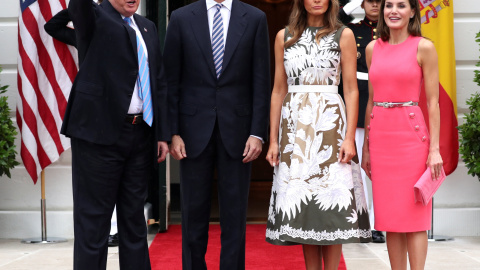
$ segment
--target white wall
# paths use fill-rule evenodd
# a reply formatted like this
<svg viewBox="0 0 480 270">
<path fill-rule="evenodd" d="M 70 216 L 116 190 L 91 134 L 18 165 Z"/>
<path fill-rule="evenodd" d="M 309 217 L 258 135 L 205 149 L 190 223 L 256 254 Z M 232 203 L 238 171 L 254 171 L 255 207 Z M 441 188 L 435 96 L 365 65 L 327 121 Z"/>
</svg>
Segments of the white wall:
<svg viewBox="0 0 480 270">
<path fill-rule="evenodd" d="M 467 174 L 467 169 L 461 160 L 456 171 L 450 175 L 441 187 L 435 197 L 436 212 L 435 227 L 436 232 L 440 234 L 455 235 L 480 235 L 480 180 Z M 480 4 L 478 0 L 454 0 L 454 30 L 457 83 L 457 98 L 458 120 L 459 124 L 463 123 L 463 114 L 469 111 L 465 101 L 474 93 L 480 91 L 480 87 L 473 82 L 474 70 L 479 68 L 475 66 L 478 61 L 480 56 L 479 49 L 479 44 L 475 42 L 476 33 L 480 32 Z"/>
<path fill-rule="evenodd" d="M 480 181 L 468 175 L 464 164 L 460 162 L 456 171 L 447 178 L 435 197 L 435 210 L 434 219 L 435 234 L 440 234 L 454 236 L 480 236 Z M 39 237 L 41 233 L 40 222 L 40 184 L 34 185 L 21 164 L 12 171 L 12 179 L 5 177 L 0 177 L 0 238 L 18 238 Z M 480 89 L 473 81 L 473 71 L 479 58 L 479 47 L 474 41 L 475 34 L 480 30 L 480 3 L 476 0 L 454 0 L 455 20 L 455 36 L 457 67 L 457 101 L 460 124 L 462 120 L 462 115 L 467 109 L 465 101 L 471 94 Z M 68 149 L 56 163 L 46 168 L 46 186 L 48 235 L 73 238 L 71 182 L 70 153 Z M 19 0 L 2 0 L 0 11 L 0 65 L 5 69 L 0 75 L 0 84 L 5 85 L 10 85 L 8 93 L 10 105 L 14 113 L 17 91 L 16 75 L 17 39 L 17 24 L 19 9 Z M 357 11 L 357 17 L 362 17 L 361 11 Z"/>
</svg>

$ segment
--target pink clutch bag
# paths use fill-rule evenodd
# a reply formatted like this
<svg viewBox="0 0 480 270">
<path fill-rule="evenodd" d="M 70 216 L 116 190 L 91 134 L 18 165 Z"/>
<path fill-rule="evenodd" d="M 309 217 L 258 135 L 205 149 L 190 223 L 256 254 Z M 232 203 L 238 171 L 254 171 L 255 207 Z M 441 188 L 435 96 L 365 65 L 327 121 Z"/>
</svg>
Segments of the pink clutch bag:
<svg viewBox="0 0 480 270">
<path fill-rule="evenodd" d="M 428 204 L 432 198 L 434 194 L 438 189 L 446 177 L 443 167 L 442 166 L 440 177 L 436 180 L 432 180 L 431 171 L 429 167 L 426 170 L 414 186 L 415 202 L 420 202 L 424 205 Z"/>
</svg>

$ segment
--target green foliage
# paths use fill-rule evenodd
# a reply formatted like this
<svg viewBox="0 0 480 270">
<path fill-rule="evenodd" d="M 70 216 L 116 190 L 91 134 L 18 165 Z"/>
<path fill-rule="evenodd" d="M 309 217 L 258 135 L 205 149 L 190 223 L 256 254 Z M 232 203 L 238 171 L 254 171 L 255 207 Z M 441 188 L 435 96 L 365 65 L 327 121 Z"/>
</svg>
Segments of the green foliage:
<svg viewBox="0 0 480 270">
<path fill-rule="evenodd" d="M 17 133 L 15 127 L 14 127 L 10 117 L 10 109 L 7 102 L 8 96 L 0 96 L 0 177 L 4 174 L 11 178 L 10 169 L 19 164 L 15 159 L 16 154 L 14 140 Z M 3 94 L 7 91 L 8 85 L 2 86 L 0 84 L 0 94 Z M 2 70 L 0 67 L 0 73 Z"/>
<path fill-rule="evenodd" d="M 479 85 L 480 87 L 480 71 L 475 69 L 474 74 L 475 72 L 474 79 L 473 81 L 477 83 L 477 85 Z M 475 41 L 480 44 L 480 32 L 478 32 L 476 36 L 476 37 Z M 477 62 L 476 66 L 479 67 L 480 67 L 480 61 L 478 62 Z M 480 52 L 480 49 L 479 50 Z"/>
<path fill-rule="evenodd" d="M 466 113 L 464 117 L 465 123 L 459 126 L 458 129 L 461 136 L 459 141 L 460 143 L 459 152 L 468 169 L 468 174 L 475 176 L 480 180 L 480 95 L 477 90 L 465 104 L 469 105 L 469 109 L 470 113 Z M 480 71 L 475 69 L 474 81 L 480 86 Z M 480 32 L 477 33 L 475 41 L 480 44 Z M 480 61 L 475 65 L 480 67 Z"/>
<path fill-rule="evenodd" d="M 459 151 L 468 169 L 468 174 L 479 177 L 480 181 L 480 94 L 477 92 L 466 102 L 469 107 L 470 113 L 464 115 L 465 123 L 458 127 L 461 137 Z"/>
</svg>

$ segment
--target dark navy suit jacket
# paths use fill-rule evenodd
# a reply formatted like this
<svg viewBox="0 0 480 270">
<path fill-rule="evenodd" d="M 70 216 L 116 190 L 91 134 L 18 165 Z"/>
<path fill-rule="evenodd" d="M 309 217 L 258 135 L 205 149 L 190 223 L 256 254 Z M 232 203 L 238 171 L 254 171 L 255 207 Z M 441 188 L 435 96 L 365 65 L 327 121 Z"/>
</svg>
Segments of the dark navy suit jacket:
<svg viewBox="0 0 480 270">
<path fill-rule="evenodd" d="M 71 91 L 61 131 L 64 135 L 81 139 L 98 144 L 109 145 L 113 144 L 119 137 L 121 129 L 128 111 L 138 73 L 138 66 L 135 31 L 127 24 L 123 20 L 121 16 L 112 6 L 109 1 L 103 1 L 101 5 L 92 5 L 92 0 L 71 0 L 68 9 L 75 28 L 80 67 Z M 153 126 L 156 141 L 169 141 L 171 137 L 167 120 L 167 89 L 157 31 L 154 23 L 136 14 L 134 19 L 139 28 L 147 48 L 149 61 L 151 88 L 154 112 Z"/>
<path fill-rule="evenodd" d="M 71 20 L 68 13 L 68 9 L 64 9 L 53 16 L 44 26 L 45 31 L 51 36 L 56 39 L 62 42 L 72 46 L 76 47 L 76 43 L 75 30 L 66 26 Z"/>
<path fill-rule="evenodd" d="M 254 135 L 266 139 L 268 123 L 270 92 L 269 57 L 269 43 L 266 15 L 256 8 L 237 0 L 233 0 L 221 76 L 217 79 L 214 66 L 206 4 L 206 0 L 201 0 L 174 11 L 171 16 L 165 42 L 164 57 L 169 89 L 169 115 L 172 133 L 180 135 L 185 143 L 188 158 L 195 158 L 204 150 L 212 135 L 216 122 L 219 129 L 223 143 L 230 156 L 237 158 L 241 157 L 248 137 Z"/>
</svg>

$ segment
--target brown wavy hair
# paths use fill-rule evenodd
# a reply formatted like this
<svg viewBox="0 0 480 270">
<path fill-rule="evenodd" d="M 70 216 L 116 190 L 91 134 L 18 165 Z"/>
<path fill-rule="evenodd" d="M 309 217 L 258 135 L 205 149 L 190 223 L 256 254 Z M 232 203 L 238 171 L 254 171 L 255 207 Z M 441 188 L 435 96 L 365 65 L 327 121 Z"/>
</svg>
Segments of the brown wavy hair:
<svg viewBox="0 0 480 270">
<path fill-rule="evenodd" d="M 289 23 L 287 27 L 292 36 L 292 38 L 286 41 L 284 46 L 287 48 L 291 46 L 297 42 L 308 25 L 307 24 L 308 13 L 305 8 L 303 0 L 294 0 L 292 11 L 289 18 Z M 324 27 L 317 31 L 315 39 L 318 44 L 320 38 L 338 29 L 342 24 L 338 21 L 339 4 L 338 0 L 330 0 L 328 8 L 324 15 L 323 22 Z"/>
<path fill-rule="evenodd" d="M 414 17 L 409 19 L 408 29 L 408 33 L 413 36 L 417 36 L 422 37 L 421 30 L 421 20 L 419 2 L 418 0 L 408 0 L 412 10 L 414 11 Z M 382 0 L 380 8 L 380 14 L 377 26 L 377 32 L 382 40 L 385 41 L 389 40 L 390 36 L 390 28 L 386 25 L 384 17 L 384 11 L 386 0 Z"/>
</svg>

